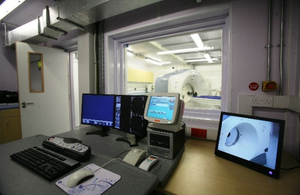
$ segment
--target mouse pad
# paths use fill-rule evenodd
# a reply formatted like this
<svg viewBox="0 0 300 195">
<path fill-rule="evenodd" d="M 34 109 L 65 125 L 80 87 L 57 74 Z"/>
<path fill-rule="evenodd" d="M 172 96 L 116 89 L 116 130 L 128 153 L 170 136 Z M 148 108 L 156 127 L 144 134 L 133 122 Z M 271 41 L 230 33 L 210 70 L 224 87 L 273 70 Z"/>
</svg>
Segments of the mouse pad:
<svg viewBox="0 0 300 195">
<path fill-rule="evenodd" d="M 69 178 L 75 171 L 71 174 L 64 178 L 56 182 L 56 185 L 66 192 L 66 193 L 74 195 L 77 194 L 83 195 L 96 194 L 101 194 L 103 193 L 112 186 L 119 180 L 120 180 L 121 176 L 114 173 L 103 168 L 99 169 L 100 167 L 94 164 L 90 164 L 81 169 L 89 169 L 93 171 L 100 169 L 94 173 L 94 177 L 86 181 L 75 187 L 71 188 L 66 187 L 65 183 L 66 184 Z"/>
</svg>

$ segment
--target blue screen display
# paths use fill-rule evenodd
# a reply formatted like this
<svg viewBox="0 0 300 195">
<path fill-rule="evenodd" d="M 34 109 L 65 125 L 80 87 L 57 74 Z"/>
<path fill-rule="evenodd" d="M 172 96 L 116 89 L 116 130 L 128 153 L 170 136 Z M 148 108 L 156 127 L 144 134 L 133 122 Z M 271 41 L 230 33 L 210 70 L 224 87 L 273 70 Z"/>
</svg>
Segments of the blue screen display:
<svg viewBox="0 0 300 195">
<path fill-rule="evenodd" d="M 83 95 L 82 104 L 82 124 L 86 124 L 93 125 L 102 126 L 113 127 L 114 115 L 114 96 L 112 95 L 105 95 L 89 94 L 85 94 Z"/>
<path fill-rule="evenodd" d="M 167 120 L 172 121 L 173 114 L 174 112 L 174 108 L 176 100 L 176 97 L 167 97 L 155 96 L 151 96 L 151 97 L 148 110 L 147 113 L 147 117 L 155 118 L 156 119 Z"/>
</svg>

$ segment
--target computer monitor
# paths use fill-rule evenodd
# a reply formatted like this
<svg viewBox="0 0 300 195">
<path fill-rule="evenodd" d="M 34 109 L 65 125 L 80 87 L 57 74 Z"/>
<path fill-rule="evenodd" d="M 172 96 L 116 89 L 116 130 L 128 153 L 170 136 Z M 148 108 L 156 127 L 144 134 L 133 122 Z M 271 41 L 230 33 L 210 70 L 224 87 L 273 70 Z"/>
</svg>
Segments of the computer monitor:
<svg viewBox="0 0 300 195">
<path fill-rule="evenodd" d="M 149 121 L 149 127 L 154 128 L 172 131 L 176 132 L 176 131 L 180 130 L 181 126 L 182 119 L 184 107 L 184 103 L 180 98 L 180 94 L 178 93 L 149 93 L 146 105 L 144 114 L 144 118 Z"/>
<path fill-rule="evenodd" d="M 128 142 L 132 146 L 136 146 L 139 139 L 144 138 L 147 134 L 147 129 L 148 121 L 143 118 L 144 110 L 147 98 L 147 96 L 141 95 L 115 95 L 115 113 L 114 128 L 126 133 L 126 136 L 117 138 L 117 141 L 124 141 Z"/>
<path fill-rule="evenodd" d="M 274 178 L 278 178 L 279 176 L 281 159 L 283 140 L 285 121 L 277 119 L 273 119 L 239 114 L 226 112 L 221 112 L 219 127 L 215 151 L 216 155 L 247 167 Z"/>
<path fill-rule="evenodd" d="M 83 124 L 95 126 L 99 128 L 99 130 L 97 131 L 88 132 L 87 134 L 97 134 L 103 136 L 108 136 L 107 132 L 109 129 L 114 127 L 114 107 L 115 97 L 114 95 L 98 94 L 83 94 L 82 97 L 82 103 L 81 124 Z"/>
</svg>

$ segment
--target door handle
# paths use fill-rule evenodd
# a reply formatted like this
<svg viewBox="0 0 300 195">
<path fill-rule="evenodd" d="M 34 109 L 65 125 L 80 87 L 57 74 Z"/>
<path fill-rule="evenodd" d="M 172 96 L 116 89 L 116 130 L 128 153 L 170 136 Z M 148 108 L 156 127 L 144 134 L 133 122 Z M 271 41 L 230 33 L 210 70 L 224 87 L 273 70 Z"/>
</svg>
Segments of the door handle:
<svg viewBox="0 0 300 195">
<path fill-rule="evenodd" d="M 29 102 L 25 103 L 27 102 L 22 102 L 22 108 L 26 108 L 27 105 L 33 105 L 34 103 L 33 102 Z"/>
</svg>

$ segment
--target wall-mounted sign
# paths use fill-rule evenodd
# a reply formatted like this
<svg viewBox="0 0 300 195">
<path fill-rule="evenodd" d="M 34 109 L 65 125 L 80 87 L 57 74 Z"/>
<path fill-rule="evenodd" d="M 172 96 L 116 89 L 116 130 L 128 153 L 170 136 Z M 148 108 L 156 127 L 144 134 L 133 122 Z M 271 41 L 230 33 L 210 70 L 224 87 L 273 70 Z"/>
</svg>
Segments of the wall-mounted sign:
<svg viewBox="0 0 300 195">
<path fill-rule="evenodd" d="M 248 87 L 249 87 L 250 90 L 255 91 L 259 88 L 259 84 L 255 82 L 251 82 L 253 83 L 250 83 Z"/>
</svg>

